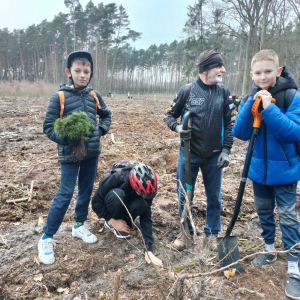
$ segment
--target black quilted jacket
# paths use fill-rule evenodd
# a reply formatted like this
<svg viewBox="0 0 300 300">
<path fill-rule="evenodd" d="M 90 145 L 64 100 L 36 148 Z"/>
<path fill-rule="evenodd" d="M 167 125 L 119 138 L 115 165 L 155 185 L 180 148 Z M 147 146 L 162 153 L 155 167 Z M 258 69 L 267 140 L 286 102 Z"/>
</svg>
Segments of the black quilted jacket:
<svg viewBox="0 0 300 300">
<path fill-rule="evenodd" d="M 99 100 L 101 108 L 96 110 L 96 105 L 95 100 L 89 91 L 93 88 L 88 87 L 83 91 L 81 93 L 65 84 L 60 85 L 60 91 L 63 91 L 65 96 L 65 103 L 63 117 L 71 114 L 75 111 L 83 111 L 87 113 L 90 122 L 96 126 L 92 131 L 90 138 L 85 144 L 86 155 L 85 160 L 99 155 L 101 151 L 100 137 L 108 132 L 111 121 L 111 112 L 106 105 L 99 92 L 95 91 Z M 57 143 L 58 151 L 58 161 L 61 163 L 66 163 L 73 162 L 74 158 L 71 154 L 72 150 L 72 146 L 68 144 L 67 138 L 63 137 L 54 131 L 53 124 L 56 119 L 60 117 L 60 102 L 58 93 L 55 93 L 51 96 L 45 117 L 43 127 L 43 132 L 47 135 L 49 139 Z M 97 115 L 99 116 L 99 120 L 97 120 Z"/>
<path fill-rule="evenodd" d="M 180 117 L 183 111 L 182 124 L 186 111 L 192 111 L 192 129 L 191 152 L 196 155 L 202 158 L 208 158 L 222 151 L 222 148 L 231 149 L 233 142 L 231 120 L 231 112 L 229 100 L 230 93 L 227 87 L 221 84 L 209 85 L 204 84 L 199 77 L 197 80 L 192 83 L 191 90 L 188 98 L 185 103 L 184 97 L 185 87 L 181 88 L 172 103 L 164 118 L 164 121 L 171 130 L 175 131 L 175 129 L 178 124 L 176 119 Z"/>
</svg>

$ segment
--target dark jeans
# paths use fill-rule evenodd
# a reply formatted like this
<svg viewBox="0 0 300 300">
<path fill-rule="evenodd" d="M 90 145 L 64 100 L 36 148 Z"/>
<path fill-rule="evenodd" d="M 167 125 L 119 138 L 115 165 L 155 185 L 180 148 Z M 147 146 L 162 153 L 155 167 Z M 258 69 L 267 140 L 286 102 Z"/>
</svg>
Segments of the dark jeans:
<svg viewBox="0 0 300 300">
<path fill-rule="evenodd" d="M 104 199 L 106 209 L 113 219 L 120 219 L 125 220 L 128 226 L 132 228 L 132 222 L 130 217 L 120 199 L 123 201 L 132 217 L 133 221 L 139 216 L 144 215 L 148 208 L 147 202 L 140 196 L 136 195 L 136 197 L 131 198 L 127 200 L 125 196 L 125 192 L 121 188 L 116 188 L 107 193 Z M 120 198 L 119 200 L 118 195 Z"/>
<path fill-rule="evenodd" d="M 264 239 L 266 244 L 274 244 L 276 233 L 276 224 L 274 216 L 275 201 L 276 199 L 279 216 L 279 222 L 282 233 L 282 241 L 283 241 L 285 250 L 287 250 L 300 241 L 299 224 L 297 217 L 296 204 L 297 196 L 296 191 L 297 187 L 297 183 L 288 185 L 274 186 L 263 185 L 255 182 L 253 182 L 255 206 L 259 217 L 263 232 L 261 234 Z M 297 248 L 293 253 L 287 255 L 287 259 L 293 261 L 298 261 L 298 253 Z"/>
<path fill-rule="evenodd" d="M 61 163 L 61 172 L 60 187 L 50 207 L 46 223 L 43 228 L 44 232 L 49 235 L 54 235 L 60 227 L 73 195 L 77 178 L 78 176 L 78 193 L 75 210 L 75 215 L 74 217 L 75 221 L 80 222 L 87 220 L 88 210 L 89 205 L 97 170 L 98 156 L 79 162 L 69 163 Z"/>
<path fill-rule="evenodd" d="M 207 198 L 206 215 L 206 223 L 204 230 L 206 236 L 217 235 L 221 229 L 221 222 L 220 218 L 221 210 L 221 193 L 222 169 L 217 169 L 217 161 L 220 153 L 217 154 L 207 159 L 200 158 L 195 155 L 191 153 L 191 162 L 192 184 L 192 200 L 194 196 L 194 190 L 197 177 L 200 167 L 202 175 L 205 188 L 205 193 Z M 185 184 L 185 160 L 184 149 L 182 146 L 179 153 L 177 173 L 177 180 L 180 180 L 184 188 L 186 189 Z M 183 193 L 181 190 L 180 184 L 181 183 L 177 182 L 177 186 L 179 209 L 179 213 L 180 219 L 184 208 L 185 198 Z M 188 220 L 191 233 L 194 232 L 189 221 Z M 191 206 L 191 210 L 193 210 L 192 205 Z"/>
</svg>

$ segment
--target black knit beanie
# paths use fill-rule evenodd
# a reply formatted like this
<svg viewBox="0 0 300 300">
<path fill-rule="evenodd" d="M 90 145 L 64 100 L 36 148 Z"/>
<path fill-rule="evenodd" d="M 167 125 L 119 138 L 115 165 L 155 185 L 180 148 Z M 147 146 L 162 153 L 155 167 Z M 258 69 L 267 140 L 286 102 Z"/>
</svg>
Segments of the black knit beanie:
<svg viewBox="0 0 300 300">
<path fill-rule="evenodd" d="M 199 57 L 199 73 L 202 73 L 206 71 L 225 64 L 224 63 L 222 56 L 217 52 L 212 50 L 206 50 L 202 52 Z"/>
</svg>

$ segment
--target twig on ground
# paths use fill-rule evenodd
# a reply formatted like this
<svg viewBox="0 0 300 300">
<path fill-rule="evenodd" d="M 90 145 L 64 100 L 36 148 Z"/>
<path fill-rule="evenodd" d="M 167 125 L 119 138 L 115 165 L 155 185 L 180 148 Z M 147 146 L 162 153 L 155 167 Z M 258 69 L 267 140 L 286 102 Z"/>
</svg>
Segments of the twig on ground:
<svg viewBox="0 0 300 300">
<path fill-rule="evenodd" d="M 222 268 L 209 272 L 204 273 L 190 274 L 183 274 L 179 276 L 182 278 L 192 278 L 201 276 L 205 276 L 217 273 L 230 268 L 235 265 L 247 259 L 258 255 L 265 254 L 265 252 L 255 252 L 257 253 L 250 254 L 235 262 Z M 274 251 L 270 253 L 285 254 L 290 253 L 293 249 L 300 246 L 300 243 L 298 243 L 296 244 L 288 250 L 282 251 Z"/>
<path fill-rule="evenodd" d="M 234 291 L 233 296 L 233 300 L 235 300 L 237 295 L 241 292 L 244 291 L 242 292 L 246 292 L 250 294 L 254 294 L 256 296 L 261 298 L 265 298 L 265 295 L 256 291 L 254 291 L 244 288 L 238 288 L 238 289 Z"/>
<path fill-rule="evenodd" d="M 34 180 L 32 180 L 31 183 L 30 192 L 29 190 L 28 198 L 28 202 L 31 202 L 31 200 L 33 192 Z"/>
<path fill-rule="evenodd" d="M 178 180 L 179 183 L 181 187 L 181 191 L 182 190 L 186 201 L 185 203 L 187 206 L 188 213 L 193 230 L 194 242 L 196 239 L 196 235 L 197 237 L 196 231 L 197 233 L 196 228 L 196 226 L 195 226 L 191 212 L 189 200 L 185 189 L 184 189 L 182 184 L 180 180 Z"/>
<path fill-rule="evenodd" d="M 118 300 L 118 295 L 119 287 L 121 272 L 122 272 L 121 269 L 119 269 L 114 279 L 113 297 L 112 299 L 114 300 Z"/>
<path fill-rule="evenodd" d="M 133 227 L 134 225 L 137 229 L 142 238 L 143 244 L 145 249 L 145 253 L 146 253 L 150 261 L 151 261 L 151 259 L 148 253 L 148 252 L 145 242 L 143 238 L 142 232 L 140 230 L 135 224 L 133 219 L 129 211 L 124 203 L 117 193 L 114 191 L 115 194 L 119 199 L 125 208 L 131 220 Z"/>
<path fill-rule="evenodd" d="M 10 248 L 8 244 L 7 244 L 1 234 L 0 236 L 3 242 L 8 248 L 9 250 Z"/>
<path fill-rule="evenodd" d="M 25 198 L 14 199 L 10 200 L 6 200 L 7 203 L 14 203 L 23 202 L 28 200 L 28 197 L 23 197 Z"/>
<path fill-rule="evenodd" d="M 176 284 L 179 279 L 178 277 L 173 284 L 170 290 L 168 295 L 167 296 L 166 300 L 168 300 L 170 295 L 172 292 Z"/>
</svg>

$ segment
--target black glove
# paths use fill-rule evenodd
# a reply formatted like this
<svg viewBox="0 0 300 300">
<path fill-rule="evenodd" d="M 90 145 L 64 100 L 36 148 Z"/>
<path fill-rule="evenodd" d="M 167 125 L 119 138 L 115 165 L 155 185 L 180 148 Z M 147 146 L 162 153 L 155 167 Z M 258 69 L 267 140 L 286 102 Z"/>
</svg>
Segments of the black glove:
<svg viewBox="0 0 300 300">
<path fill-rule="evenodd" d="M 227 149 L 223 149 L 219 156 L 217 164 L 217 168 L 220 169 L 228 166 L 229 164 L 229 155 L 230 151 Z"/>
<path fill-rule="evenodd" d="M 68 141 L 69 145 L 74 146 L 78 146 L 80 144 L 81 140 L 82 139 L 74 139 L 68 138 Z"/>
<path fill-rule="evenodd" d="M 175 129 L 176 132 L 180 134 L 180 137 L 184 140 L 189 140 L 191 139 L 192 131 L 191 129 L 185 130 L 182 129 L 183 125 L 177 125 Z"/>
</svg>

